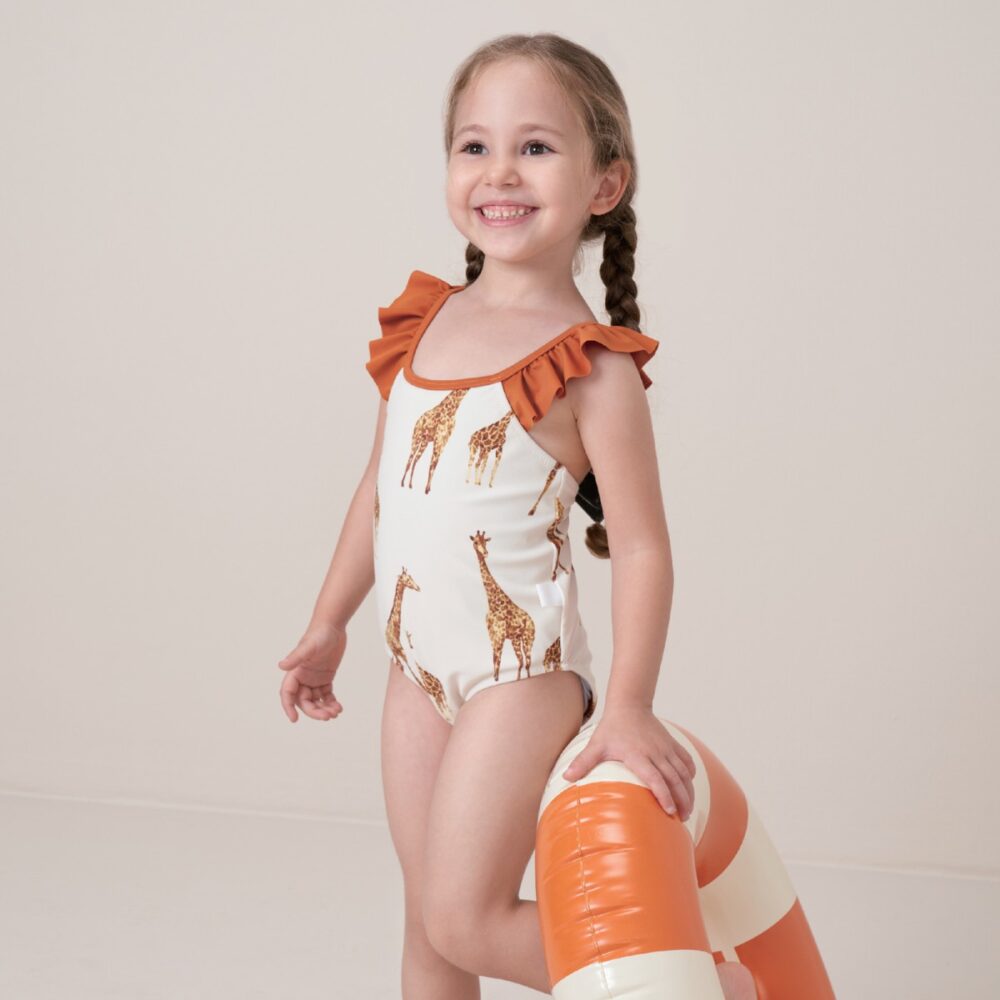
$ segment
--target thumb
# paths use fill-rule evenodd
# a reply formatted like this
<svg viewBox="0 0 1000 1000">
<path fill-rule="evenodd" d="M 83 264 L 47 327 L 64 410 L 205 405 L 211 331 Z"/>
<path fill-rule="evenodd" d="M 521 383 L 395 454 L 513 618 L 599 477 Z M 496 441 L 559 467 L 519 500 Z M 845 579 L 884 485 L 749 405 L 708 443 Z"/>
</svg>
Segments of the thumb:
<svg viewBox="0 0 1000 1000">
<path fill-rule="evenodd" d="M 291 671 L 300 665 L 306 657 L 308 645 L 307 640 L 301 640 L 294 649 L 283 659 L 278 664 L 279 668 L 286 671 Z"/>
<path fill-rule="evenodd" d="M 596 753 L 592 748 L 588 746 L 573 760 L 563 773 L 563 777 L 568 780 L 578 780 L 583 777 L 589 772 L 596 762 Z"/>
</svg>

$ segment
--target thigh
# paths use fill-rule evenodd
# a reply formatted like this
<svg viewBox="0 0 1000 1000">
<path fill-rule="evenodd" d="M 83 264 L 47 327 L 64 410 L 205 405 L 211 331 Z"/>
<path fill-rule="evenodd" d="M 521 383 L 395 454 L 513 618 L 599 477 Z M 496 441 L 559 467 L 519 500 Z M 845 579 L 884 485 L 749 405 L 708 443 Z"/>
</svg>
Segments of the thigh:
<svg viewBox="0 0 1000 1000">
<path fill-rule="evenodd" d="M 534 849 L 538 809 L 551 771 L 559 755 L 581 726 L 581 688 L 578 676 L 571 671 L 555 671 L 501 684 L 478 692 L 460 708 L 439 769 L 428 823 L 424 911 L 427 922 L 455 927 L 497 909 L 509 908 L 517 900 L 523 876 Z"/>
<path fill-rule="evenodd" d="M 425 692 L 403 674 L 395 663 L 391 663 L 383 710 L 381 732 L 381 765 L 384 795 L 391 837 L 402 868 L 408 908 L 412 916 L 419 915 L 419 903 L 428 815 L 438 771 L 452 728 L 439 714 Z"/>
</svg>

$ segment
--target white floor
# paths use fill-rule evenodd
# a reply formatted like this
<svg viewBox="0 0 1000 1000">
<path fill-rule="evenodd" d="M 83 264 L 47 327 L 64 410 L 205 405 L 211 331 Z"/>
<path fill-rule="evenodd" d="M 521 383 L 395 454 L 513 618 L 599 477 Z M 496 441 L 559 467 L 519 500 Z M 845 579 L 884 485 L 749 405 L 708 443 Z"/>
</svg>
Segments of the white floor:
<svg viewBox="0 0 1000 1000">
<path fill-rule="evenodd" d="M 304 819 L 80 802 L 0 795 L 0 998 L 15 1000 L 245 1000 L 260 998 L 398 1000 L 402 926 L 402 880 L 386 827 Z M 1000 988 L 1000 881 L 788 864 L 840 1000 L 997 1000 Z M 510 983 L 483 979 L 483 1000 L 527 1000 L 544 994 Z M 533 864 L 527 870 L 521 896 L 533 898 Z"/>
</svg>

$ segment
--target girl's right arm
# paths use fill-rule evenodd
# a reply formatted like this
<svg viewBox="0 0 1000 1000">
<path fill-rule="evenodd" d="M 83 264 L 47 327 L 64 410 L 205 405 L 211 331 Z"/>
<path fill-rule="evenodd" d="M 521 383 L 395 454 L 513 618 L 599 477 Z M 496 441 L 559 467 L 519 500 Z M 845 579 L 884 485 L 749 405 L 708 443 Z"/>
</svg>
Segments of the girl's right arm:
<svg viewBox="0 0 1000 1000">
<path fill-rule="evenodd" d="M 387 402 L 380 398 L 374 442 L 368 464 L 356 489 L 343 524 L 337 544 L 307 628 L 295 648 L 277 665 L 285 672 L 280 691 L 282 706 L 291 722 L 297 721 L 296 707 L 314 719 L 325 720 L 336 717 L 343 708 L 332 691 L 332 682 L 346 647 L 346 625 L 374 584 L 373 529 L 375 487 L 381 453 Z"/>
<path fill-rule="evenodd" d="M 356 489 L 343 524 L 340 535 L 311 617 L 310 625 L 332 625 L 342 630 L 364 600 L 374 584 L 373 529 L 375 483 L 381 454 L 387 402 L 380 397 L 373 447 L 367 466 Z"/>
</svg>

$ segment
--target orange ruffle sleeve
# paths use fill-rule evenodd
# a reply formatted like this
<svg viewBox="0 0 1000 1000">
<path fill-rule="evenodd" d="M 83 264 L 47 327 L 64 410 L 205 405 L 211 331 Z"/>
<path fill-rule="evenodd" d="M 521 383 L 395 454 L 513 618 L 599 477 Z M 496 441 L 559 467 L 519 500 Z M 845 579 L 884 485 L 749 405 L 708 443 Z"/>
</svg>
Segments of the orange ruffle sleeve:
<svg viewBox="0 0 1000 1000">
<path fill-rule="evenodd" d="M 529 428 L 544 416 L 555 397 L 565 395 L 566 383 L 573 378 L 585 376 L 591 371 L 591 362 L 583 348 L 589 343 L 597 343 L 610 350 L 632 354 L 644 388 L 648 389 L 652 381 L 643 368 L 657 350 L 660 342 L 628 327 L 595 323 L 586 323 L 580 325 L 546 351 L 533 358 L 523 367 L 504 380 L 504 390 L 522 427 Z"/>
<path fill-rule="evenodd" d="M 390 387 L 403 362 L 410 345 L 412 337 L 430 308 L 451 286 L 443 280 L 420 270 L 413 270 L 404 289 L 390 305 L 378 308 L 378 318 L 381 329 L 381 336 L 368 342 L 370 359 L 365 366 L 377 385 L 382 399 L 388 399 Z"/>
</svg>

